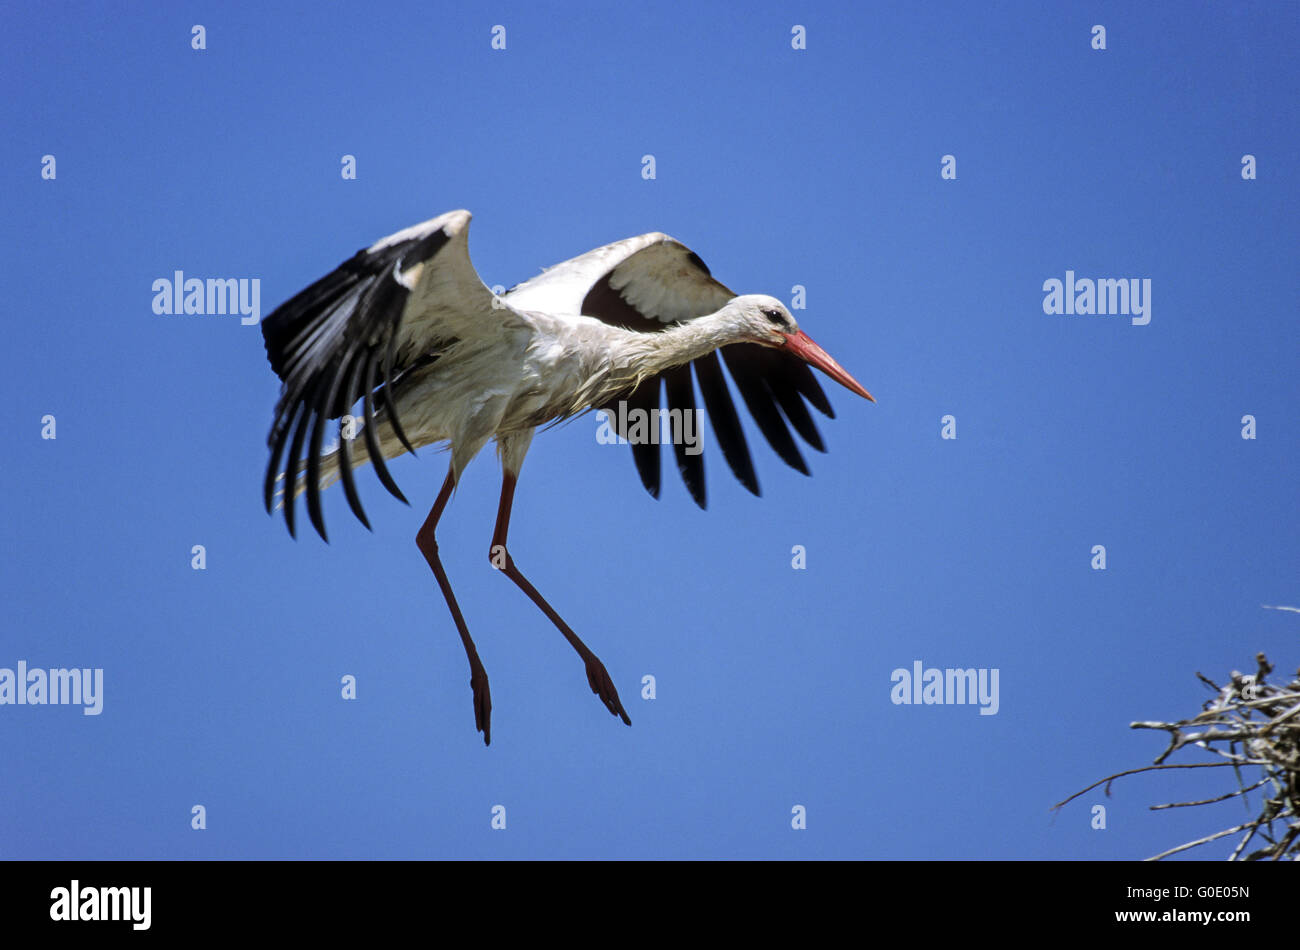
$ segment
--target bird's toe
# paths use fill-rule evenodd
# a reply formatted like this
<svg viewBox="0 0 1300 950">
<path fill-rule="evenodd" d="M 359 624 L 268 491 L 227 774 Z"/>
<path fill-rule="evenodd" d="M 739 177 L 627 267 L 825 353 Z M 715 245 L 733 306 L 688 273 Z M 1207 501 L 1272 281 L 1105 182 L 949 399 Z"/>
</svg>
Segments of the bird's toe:
<svg viewBox="0 0 1300 950">
<path fill-rule="evenodd" d="M 491 705 L 490 692 L 486 674 L 480 671 L 476 671 L 471 679 L 477 731 L 483 732 L 485 745 L 490 745 L 490 727 Z"/>
<path fill-rule="evenodd" d="M 616 689 L 606 669 L 598 659 L 593 662 L 588 662 L 586 667 L 589 684 L 592 690 L 602 701 L 611 714 L 619 717 L 630 727 L 630 719 L 622 705 Z"/>
</svg>

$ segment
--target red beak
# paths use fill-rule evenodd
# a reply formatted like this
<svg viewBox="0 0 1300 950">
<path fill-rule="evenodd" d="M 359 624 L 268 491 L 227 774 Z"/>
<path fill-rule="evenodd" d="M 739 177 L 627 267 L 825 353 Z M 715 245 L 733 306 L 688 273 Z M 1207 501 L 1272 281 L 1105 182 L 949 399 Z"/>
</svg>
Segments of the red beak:
<svg viewBox="0 0 1300 950">
<path fill-rule="evenodd" d="M 874 403 L 874 397 L 828 354 L 800 329 L 796 333 L 786 335 L 784 348 L 822 371 L 845 387 Z"/>
</svg>

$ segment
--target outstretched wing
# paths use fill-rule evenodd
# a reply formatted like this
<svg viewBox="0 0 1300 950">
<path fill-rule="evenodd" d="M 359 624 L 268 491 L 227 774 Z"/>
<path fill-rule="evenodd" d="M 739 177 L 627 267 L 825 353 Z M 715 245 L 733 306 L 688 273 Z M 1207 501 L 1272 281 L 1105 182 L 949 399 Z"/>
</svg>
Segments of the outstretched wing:
<svg viewBox="0 0 1300 950">
<path fill-rule="evenodd" d="M 388 471 L 375 432 L 375 402 L 380 403 L 397 437 L 408 450 L 414 452 L 401 426 L 392 392 L 404 372 L 429 363 L 455 341 L 496 329 L 514 312 L 493 304 L 493 296 L 477 276 L 467 253 L 468 211 L 452 211 L 392 235 L 363 250 L 277 308 L 261 323 L 268 359 L 283 383 L 268 441 L 271 453 L 264 483 L 264 499 L 270 511 L 282 459 L 285 476 L 284 512 L 291 535 L 295 529 L 294 499 L 301 455 L 305 444 L 305 490 L 310 518 L 322 538 L 326 538 L 319 495 L 321 452 L 327 421 L 340 417 L 362 400 L 367 453 L 382 484 L 398 499 L 406 501 Z M 353 479 L 350 441 L 339 431 L 340 473 L 352 512 L 369 528 Z"/>
<path fill-rule="evenodd" d="M 737 295 L 713 278 L 705 263 L 685 246 L 662 233 L 654 232 L 612 243 L 555 266 L 506 292 L 503 299 L 516 308 L 559 314 L 583 314 L 634 331 L 653 332 L 715 312 Z M 694 412 L 696 383 L 724 456 L 737 479 L 756 496 L 761 493 L 744 432 L 720 364 L 724 362 L 744 402 L 769 444 L 787 464 L 805 474 L 810 474 L 788 426 L 819 452 L 826 450 L 804 400 L 830 418 L 835 414 L 808 364 L 786 352 L 748 343 L 738 343 L 647 379 L 625 397 L 629 410 L 665 408 Z M 673 444 L 677 466 L 692 497 L 701 508 L 707 506 L 703 454 L 687 454 L 687 445 Z M 632 445 L 634 461 L 643 483 L 651 495 L 658 498 L 660 487 L 659 443 L 639 442 Z M 616 400 L 605 407 L 615 412 Z"/>
</svg>

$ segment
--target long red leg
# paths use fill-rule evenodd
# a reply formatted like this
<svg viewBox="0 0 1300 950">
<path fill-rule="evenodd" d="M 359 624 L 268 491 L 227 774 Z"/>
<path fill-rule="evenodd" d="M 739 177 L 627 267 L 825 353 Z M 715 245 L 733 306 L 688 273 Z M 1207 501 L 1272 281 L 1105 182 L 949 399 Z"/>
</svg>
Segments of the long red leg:
<svg viewBox="0 0 1300 950">
<path fill-rule="evenodd" d="M 620 701 L 617 691 L 603 663 L 581 640 L 518 569 L 507 549 L 507 537 L 516 477 L 507 471 L 504 475 L 497 519 L 488 558 L 494 566 L 503 571 L 546 615 L 570 643 L 585 663 L 588 681 L 593 693 L 597 694 L 612 714 L 619 716 L 630 727 L 630 720 Z"/>
<path fill-rule="evenodd" d="M 427 519 L 417 534 L 416 543 L 428 562 L 439 584 L 465 648 L 471 671 L 471 682 L 477 730 L 483 733 L 485 744 L 490 745 L 490 725 L 491 701 L 487 675 L 480 660 L 446 573 L 440 560 L 435 535 L 436 526 L 455 486 L 454 471 L 450 469 Z"/>
</svg>

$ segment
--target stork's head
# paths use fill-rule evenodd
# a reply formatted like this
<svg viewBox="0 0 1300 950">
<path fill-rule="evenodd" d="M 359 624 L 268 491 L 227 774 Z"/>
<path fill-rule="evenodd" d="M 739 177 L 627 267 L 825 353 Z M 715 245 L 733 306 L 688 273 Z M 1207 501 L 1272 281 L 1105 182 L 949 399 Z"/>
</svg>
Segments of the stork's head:
<svg viewBox="0 0 1300 950">
<path fill-rule="evenodd" d="M 793 316 L 780 300 L 766 295 L 744 295 L 731 299 L 730 306 L 745 325 L 747 338 L 758 344 L 787 351 L 819 369 L 850 390 L 874 402 L 869 392 L 799 328 Z"/>
</svg>

